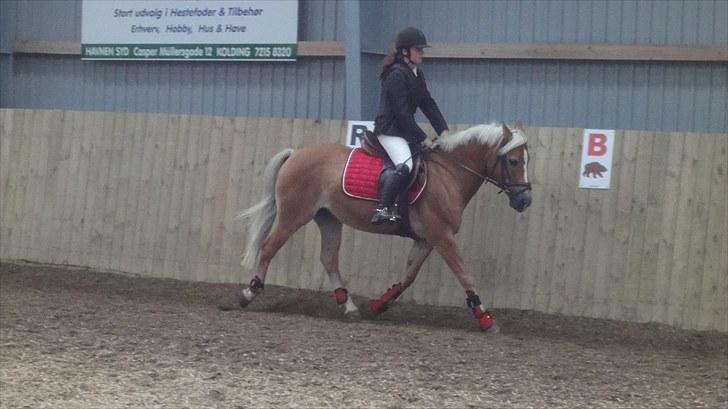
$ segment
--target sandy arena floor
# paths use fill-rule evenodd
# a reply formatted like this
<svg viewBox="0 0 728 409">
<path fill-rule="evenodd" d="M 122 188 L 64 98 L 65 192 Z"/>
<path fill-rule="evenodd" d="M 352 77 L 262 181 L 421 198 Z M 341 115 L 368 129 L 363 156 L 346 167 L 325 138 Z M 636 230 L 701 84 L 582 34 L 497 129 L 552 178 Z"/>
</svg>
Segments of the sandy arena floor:
<svg viewBox="0 0 728 409">
<path fill-rule="evenodd" d="M 236 305 L 238 286 L 139 278 L 80 269 L 21 264 L 0 263 L 0 408 L 256 408 L 261 407 L 486 408 L 573 407 L 586 408 L 728 408 L 728 335 L 681 331 L 669 327 L 567 317 L 512 310 L 494 310 L 501 327 L 499 334 L 481 334 L 465 308 L 447 308 L 398 303 L 379 318 L 367 317 L 353 323 L 338 317 L 332 294 L 270 286 L 247 310 L 219 308 Z M 355 298 L 361 308 L 366 300 Z"/>
</svg>

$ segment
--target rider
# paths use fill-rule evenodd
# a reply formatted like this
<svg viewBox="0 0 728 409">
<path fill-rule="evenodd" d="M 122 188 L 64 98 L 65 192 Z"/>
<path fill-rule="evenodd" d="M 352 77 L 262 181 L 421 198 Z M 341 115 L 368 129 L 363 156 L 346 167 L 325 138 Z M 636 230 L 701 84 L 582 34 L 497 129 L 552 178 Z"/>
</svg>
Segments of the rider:
<svg viewBox="0 0 728 409">
<path fill-rule="evenodd" d="M 423 60 L 423 49 L 429 46 L 422 31 L 412 26 L 399 32 L 395 40 L 395 50 L 384 58 L 380 66 L 379 77 L 382 82 L 378 114 L 375 119 L 374 133 L 396 167 L 395 172 L 385 172 L 382 184 L 382 193 L 371 222 L 375 224 L 398 222 L 401 218 L 397 211 L 395 201 L 400 192 L 404 188 L 413 165 L 412 156 L 412 148 L 419 148 L 420 143 L 430 148 L 432 141 L 417 124 L 414 118 L 415 111 L 420 108 L 432 125 L 438 136 L 449 130 L 448 126 L 440 110 L 428 91 L 423 72 L 418 66 Z"/>
</svg>

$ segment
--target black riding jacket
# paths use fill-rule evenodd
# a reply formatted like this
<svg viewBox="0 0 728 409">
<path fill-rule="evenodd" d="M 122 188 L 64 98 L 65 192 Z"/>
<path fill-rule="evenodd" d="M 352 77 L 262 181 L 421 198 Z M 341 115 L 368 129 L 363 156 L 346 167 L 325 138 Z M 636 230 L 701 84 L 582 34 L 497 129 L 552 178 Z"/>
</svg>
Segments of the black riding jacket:
<svg viewBox="0 0 728 409">
<path fill-rule="evenodd" d="M 448 126 L 440 110 L 428 91 L 423 72 L 418 67 L 417 76 L 405 62 L 399 61 L 391 65 L 382 76 L 382 83 L 378 113 L 375 119 L 375 127 L 374 132 L 377 136 L 382 134 L 402 137 L 410 143 L 420 143 L 426 139 L 426 135 L 413 118 L 418 106 L 428 119 L 439 136 Z"/>
</svg>

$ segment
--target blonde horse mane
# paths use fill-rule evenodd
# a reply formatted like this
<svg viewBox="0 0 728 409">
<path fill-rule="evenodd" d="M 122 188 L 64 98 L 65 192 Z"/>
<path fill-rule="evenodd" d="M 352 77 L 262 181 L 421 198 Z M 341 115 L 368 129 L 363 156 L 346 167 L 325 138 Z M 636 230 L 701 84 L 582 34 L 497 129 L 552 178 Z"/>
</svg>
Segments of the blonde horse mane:
<svg viewBox="0 0 728 409">
<path fill-rule="evenodd" d="M 451 134 L 445 138 L 438 141 L 439 147 L 444 151 L 448 152 L 466 144 L 473 143 L 490 146 L 498 145 L 503 140 L 503 125 L 496 123 L 477 125 L 462 131 Z M 510 142 L 501 148 L 498 153 L 503 154 L 527 142 L 524 133 L 516 127 L 512 127 L 511 130 L 513 136 Z"/>
</svg>

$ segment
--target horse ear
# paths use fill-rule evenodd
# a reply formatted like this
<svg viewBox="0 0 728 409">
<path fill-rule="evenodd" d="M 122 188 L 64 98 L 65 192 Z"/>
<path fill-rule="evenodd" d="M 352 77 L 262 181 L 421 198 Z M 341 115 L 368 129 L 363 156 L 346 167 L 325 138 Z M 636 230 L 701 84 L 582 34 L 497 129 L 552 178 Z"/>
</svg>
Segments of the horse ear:
<svg viewBox="0 0 728 409">
<path fill-rule="evenodd" d="M 505 123 L 502 123 L 503 130 L 503 134 L 505 138 L 510 138 L 512 135 L 512 133 Z"/>
<path fill-rule="evenodd" d="M 518 129 L 522 131 L 524 130 L 523 128 L 523 124 L 521 120 L 516 120 L 515 125 L 516 129 Z"/>
</svg>

